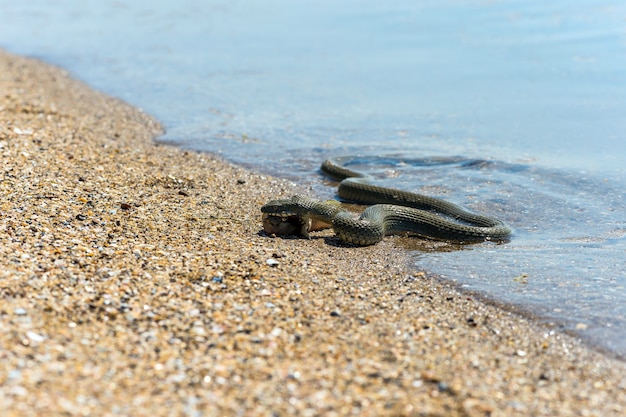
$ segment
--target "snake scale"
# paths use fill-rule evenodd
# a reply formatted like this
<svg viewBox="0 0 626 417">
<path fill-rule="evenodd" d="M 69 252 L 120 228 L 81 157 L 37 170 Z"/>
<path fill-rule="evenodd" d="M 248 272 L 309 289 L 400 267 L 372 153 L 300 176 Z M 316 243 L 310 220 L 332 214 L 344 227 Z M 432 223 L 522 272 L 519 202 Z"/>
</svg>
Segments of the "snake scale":
<svg viewBox="0 0 626 417">
<path fill-rule="evenodd" d="M 291 234 L 296 231 L 308 238 L 310 231 L 332 226 L 336 235 L 345 242 L 363 246 L 374 244 L 382 240 L 385 235 L 399 234 L 414 235 L 433 239 L 452 240 L 462 242 L 491 241 L 504 241 L 511 235 L 511 229 L 498 219 L 472 213 L 458 205 L 441 199 L 420 194 L 372 184 L 371 177 L 345 167 L 345 162 L 353 158 L 329 158 L 321 165 L 321 171 L 332 178 L 341 181 L 338 188 L 338 196 L 342 199 L 361 204 L 375 204 L 365 209 L 358 219 L 342 207 L 338 201 L 320 201 L 300 195 L 296 195 L 288 199 L 272 200 L 261 207 L 265 232 L 279 234 Z"/>
</svg>

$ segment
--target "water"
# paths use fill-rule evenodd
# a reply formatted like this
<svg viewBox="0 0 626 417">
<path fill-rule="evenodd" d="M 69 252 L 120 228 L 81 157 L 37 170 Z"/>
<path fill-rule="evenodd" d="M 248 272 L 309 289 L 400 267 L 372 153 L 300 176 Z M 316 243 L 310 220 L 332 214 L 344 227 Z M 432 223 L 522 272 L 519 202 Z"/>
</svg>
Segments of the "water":
<svg viewBox="0 0 626 417">
<path fill-rule="evenodd" d="M 410 241 L 397 241 L 415 251 L 417 265 L 492 299 L 518 307 L 621 356 L 626 356 L 626 210 L 624 169 L 626 143 L 626 4 L 618 1 L 434 1 L 315 0 L 213 1 L 81 1 L 73 0 L 16 2 L 0 0 L 0 46 L 13 52 L 38 57 L 71 70 L 73 75 L 156 116 L 168 127 L 163 141 L 216 153 L 249 167 L 313 185 L 319 196 L 330 196 L 334 192 L 316 171 L 322 158 L 339 154 L 386 155 L 385 160 L 365 159 L 359 169 L 368 170 L 386 184 L 445 197 L 479 212 L 500 217 L 516 229 L 512 241 L 506 245 L 482 244 L 462 248 L 445 246 L 433 251 Z M 426 156 L 460 156 L 459 162 L 424 166 L 415 161 Z"/>
</svg>

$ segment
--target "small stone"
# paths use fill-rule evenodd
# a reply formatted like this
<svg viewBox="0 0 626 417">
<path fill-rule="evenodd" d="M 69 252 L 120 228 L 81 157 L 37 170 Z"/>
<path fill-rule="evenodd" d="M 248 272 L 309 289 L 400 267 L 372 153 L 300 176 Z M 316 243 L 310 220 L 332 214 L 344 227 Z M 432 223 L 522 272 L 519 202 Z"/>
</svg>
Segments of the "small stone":
<svg viewBox="0 0 626 417">
<path fill-rule="evenodd" d="M 274 259 L 270 258 L 266 260 L 266 264 L 271 267 L 275 267 L 279 265 L 279 262 Z"/>
<path fill-rule="evenodd" d="M 207 335 L 208 334 L 206 330 L 203 326 L 195 326 L 191 329 L 191 333 L 195 336 L 199 336 L 202 337 Z"/>
<path fill-rule="evenodd" d="M 80 221 L 83 221 L 87 219 L 87 216 L 86 216 L 82 214 L 78 214 L 77 216 L 76 214 L 76 219 Z"/>
<path fill-rule="evenodd" d="M 121 209 L 125 210 L 129 210 L 131 207 L 131 205 L 127 203 L 121 203 L 120 206 Z"/>
<path fill-rule="evenodd" d="M 37 344 L 38 344 L 44 341 L 45 339 L 45 337 L 37 333 L 31 331 L 27 331 L 26 334 L 26 335 L 31 342 Z"/>
<path fill-rule="evenodd" d="M 18 134 L 19 135 L 31 135 L 33 132 L 33 130 L 28 128 L 26 129 L 21 129 L 16 127 L 16 128 L 13 129 L 14 133 Z"/>
<path fill-rule="evenodd" d="M 214 282 L 217 283 L 221 283 L 223 282 L 223 278 L 219 276 L 215 276 L 211 279 L 213 283 Z"/>
<path fill-rule="evenodd" d="M 15 314 L 21 316 L 26 315 L 27 313 L 27 311 L 25 309 L 21 308 L 16 308 L 14 311 Z"/>
<path fill-rule="evenodd" d="M 22 372 L 18 369 L 14 369 L 10 371 L 9 370 L 7 377 L 8 380 L 11 381 L 18 381 L 20 380 L 22 376 Z"/>
</svg>

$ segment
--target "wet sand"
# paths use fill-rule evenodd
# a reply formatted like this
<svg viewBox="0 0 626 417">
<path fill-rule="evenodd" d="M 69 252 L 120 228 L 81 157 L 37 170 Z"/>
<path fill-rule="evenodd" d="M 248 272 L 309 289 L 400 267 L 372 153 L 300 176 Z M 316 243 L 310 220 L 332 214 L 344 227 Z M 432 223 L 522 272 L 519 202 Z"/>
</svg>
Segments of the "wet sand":
<svg viewBox="0 0 626 417">
<path fill-rule="evenodd" d="M 162 129 L 150 116 L 71 79 L 65 71 L 35 61 L 0 52 L 0 246 L 2 303 L 0 307 L 0 402 L 6 415 L 338 415 L 495 416 L 615 416 L 626 414 L 626 371 L 624 363 L 594 352 L 570 337 L 462 293 L 421 271 L 411 270 L 394 237 L 369 248 L 342 247 L 330 232 L 316 233 L 311 240 L 270 238 L 261 232 L 259 207 L 269 199 L 307 191 L 287 182 L 247 171 L 212 156 L 160 145 L 152 140 Z"/>
</svg>

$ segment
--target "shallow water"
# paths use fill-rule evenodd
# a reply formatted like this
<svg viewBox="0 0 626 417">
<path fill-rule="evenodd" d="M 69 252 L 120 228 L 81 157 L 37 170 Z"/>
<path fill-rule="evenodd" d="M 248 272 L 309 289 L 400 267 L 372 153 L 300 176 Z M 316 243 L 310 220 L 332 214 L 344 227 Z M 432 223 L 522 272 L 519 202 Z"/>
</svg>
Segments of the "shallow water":
<svg viewBox="0 0 626 417">
<path fill-rule="evenodd" d="M 14 2 L 0 0 L 0 46 L 14 52 L 34 56 L 64 67 L 93 86 L 133 103 L 164 121 L 168 131 L 162 140 L 215 153 L 252 168 L 311 184 L 320 196 L 331 196 L 335 190 L 317 173 L 318 164 L 327 156 L 340 154 L 385 155 L 385 160 L 367 159 L 359 169 L 369 170 L 385 184 L 444 197 L 482 213 L 502 218 L 516 230 L 512 241 L 504 245 L 480 244 L 459 250 L 431 251 L 416 250 L 417 265 L 495 300 L 517 306 L 620 355 L 626 355 L 626 224 L 624 164 L 626 156 L 626 3 L 596 0 L 537 2 L 515 1 L 399 1 L 387 4 L 376 1 L 285 0 L 247 1 L 79 1 L 75 0 Z M 410 161 L 433 156 L 460 156 L 465 162 L 425 166 Z M 399 246 L 412 244 L 399 238 Z"/>
</svg>

